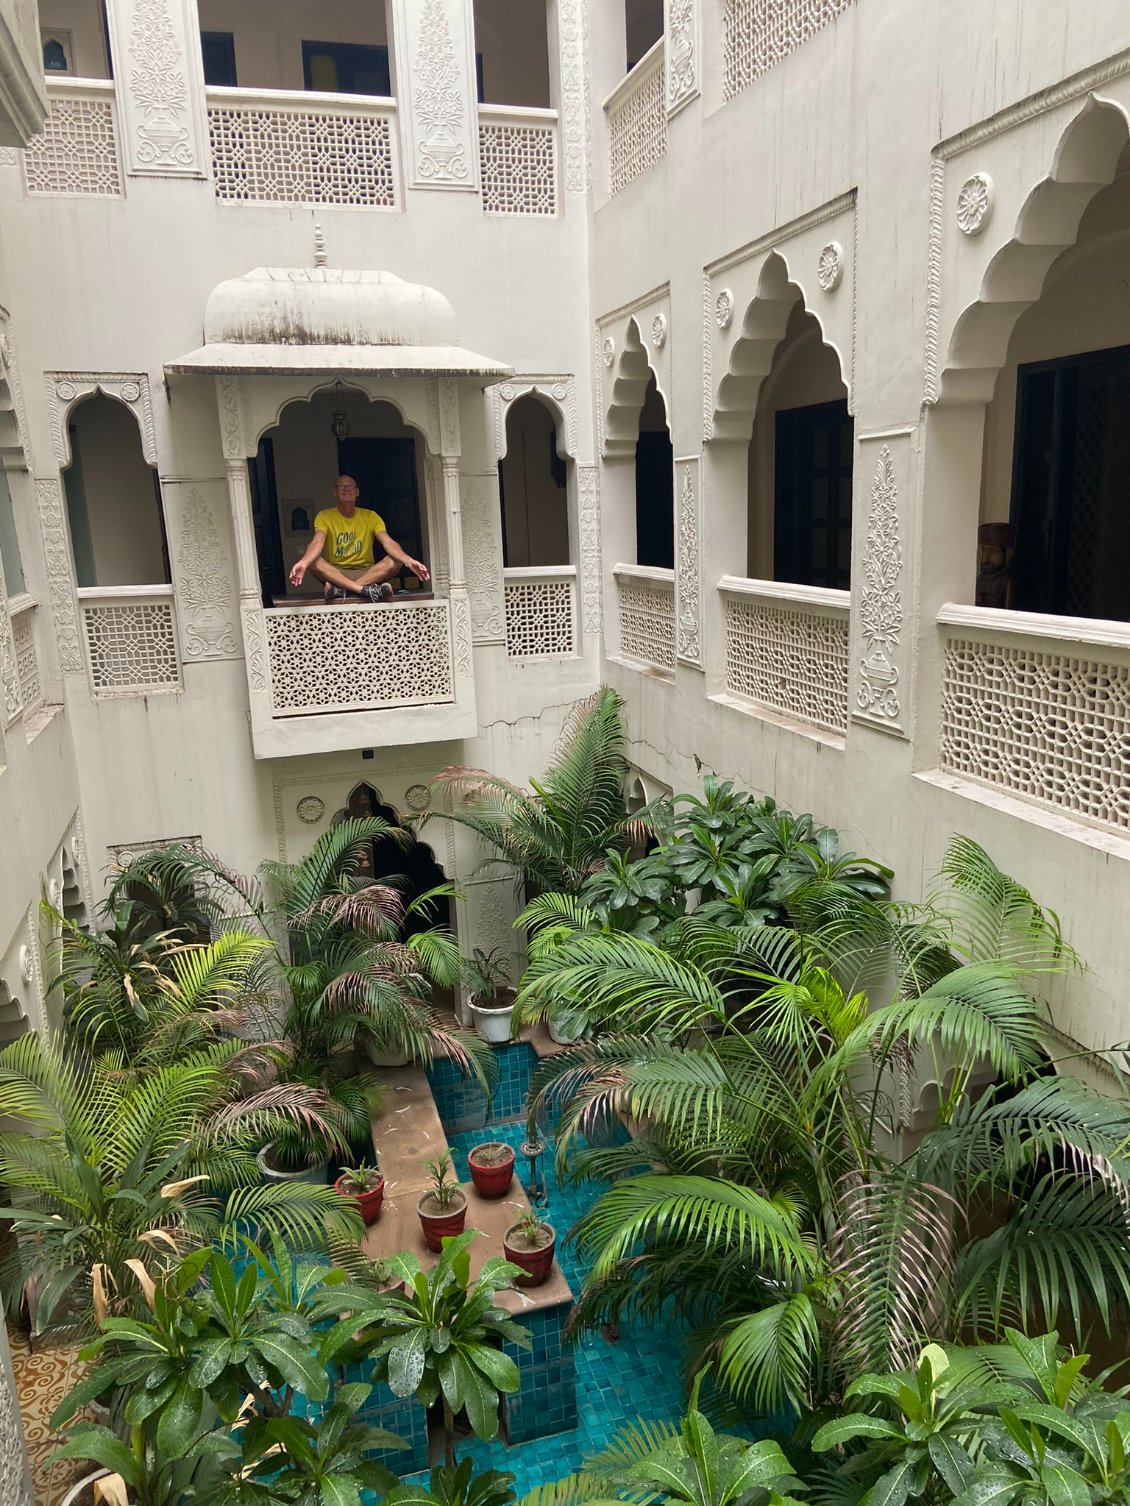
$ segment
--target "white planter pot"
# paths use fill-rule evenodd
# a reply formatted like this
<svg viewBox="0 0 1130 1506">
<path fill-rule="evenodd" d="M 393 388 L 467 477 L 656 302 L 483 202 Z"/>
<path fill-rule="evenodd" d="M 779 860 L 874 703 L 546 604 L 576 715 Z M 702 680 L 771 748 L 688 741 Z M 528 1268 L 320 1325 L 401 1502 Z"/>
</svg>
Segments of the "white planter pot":
<svg viewBox="0 0 1130 1506">
<path fill-rule="evenodd" d="M 581 1015 L 570 1012 L 563 1012 L 557 1015 L 549 1014 L 547 1021 L 548 1031 L 552 1040 L 557 1044 L 572 1045 L 584 1037 L 586 1022 Z"/>
<path fill-rule="evenodd" d="M 369 1061 L 375 1066 L 382 1067 L 403 1067 L 409 1063 L 410 1058 L 407 1052 L 399 1053 L 383 1050 L 368 1038 L 363 1045 Z"/>
<path fill-rule="evenodd" d="M 91 1498 L 86 1493 L 93 1481 L 109 1476 L 109 1470 L 100 1468 L 84 1476 L 73 1485 L 62 1498 L 59 1506 L 83 1506 Z"/>
<path fill-rule="evenodd" d="M 310 1167 L 294 1171 L 279 1170 L 269 1162 L 267 1153 L 271 1147 L 265 1146 L 256 1154 L 256 1162 L 264 1178 L 269 1182 L 309 1182 L 321 1185 L 329 1182 L 329 1164 L 327 1160 Z"/>
<path fill-rule="evenodd" d="M 513 1009 L 512 1005 L 488 1007 L 472 1003 L 470 1007 L 475 1026 L 482 1038 L 492 1044 L 508 1043 L 512 1039 L 511 1024 Z"/>
</svg>

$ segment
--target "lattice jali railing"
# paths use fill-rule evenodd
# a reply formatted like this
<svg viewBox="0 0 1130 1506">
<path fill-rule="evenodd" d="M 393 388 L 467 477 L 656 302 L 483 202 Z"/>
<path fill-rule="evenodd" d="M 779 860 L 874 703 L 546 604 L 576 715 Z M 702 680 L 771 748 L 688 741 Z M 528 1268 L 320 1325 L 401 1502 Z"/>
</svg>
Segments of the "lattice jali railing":
<svg viewBox="0 0 1130 1506">
<path fill-rule="evenodd" d="M 849 596 L 847 592 L 725 577 L 720 584 L 725 603 L 726 691 L 752 701 L 788 717 L 843 736 L 847 726 Z"/>
<path fill-rule="evenodd" d="M 23 153 L 24 179 L 29 194 L 120 196 L 123 190 L 114 118 L 113 84 L 84 81 L 77 85 L 52 84 L 49 94 L 49 108 L 43 131 L 31 139 Z"/>
<path fill-rule="evenodd" d="M 18 598 L 10 604 L 10 610 L 14 649 L 23 710 L 25 715 L 35 710 L 43 701 L 43 689 L 39 668 L 34 634 L 35 602 L 30 598 L 24 598 L 22 602 Z"/>
<path fill-rule="evenodd" d="M 452 702 L 455 694 L 448 602 L 354 606 L 279 608 L 264 612 L 274 717 Z"/>
<path fill-rule="evenodd" d="M 518 112 L 497 107 L 479 106 L 479 140 L 482 205 L 485 213 L 552 216 L 557 214 L 556 111 Z"/>
<path fill-rule="evenodd" d="M 723 98 L 731 98 L 809 39 L 848 8 L 854 0 L 725 0 L 723 24 Z"/>
<path fill-rule="evenodd" d="M 577 651 L 576 600 L 576 571 L 574 567 L 552 567 L 509 569 L 504 572 L 504 588 L 507 654 L 510 658 L 526 660 L 573 656 Z"/>
<path fill-rule="evenodd" d="M 667 115 L 664 82 L 664 45 L 662 37 L 636 65 L 604 104 L 608 119 L 610 146 L 610 184 L 612 194 L 616 194 L 659 162 L 666 154 Z"/>
<path fill-rule="evenodd" d="M 675 636 L 674 571 L 619 565 L 615 569 L 619 610 L 620 656 L 641 662 L 665 671 L 674 672 L 676 659 Z"/>
<path fill-rule="evenodd" d="M 1071 631 L 1071 641 L 1033 623 L 1034 614 L 1007 613 L 1008 623 L 991 629 L 968 619 L 985 616 L 985 609 L 944 608 L 939 617 L 944 636 L 939 765 L 949 773 L 972 777 L 1063 812 L 1130 830 L 1130 640 L 1092 647 Z"/>
<path fill-rule="evenodd" d="M 365 106 L 335 95 L 295 94 L 280 91 L 208 90 L 208 114 L 215 192 L 219 200 L 329 204 L 396 209 L 397 205 L 393 135 L 395 107 L 391 101 Z"/>
<path fill-rule="evenodd" d="M 91 686 L 95 698 L 145 695 L 180 691 L 181 685 L 171 586 L 80 589 L 78 593 Z"/>
</svg>

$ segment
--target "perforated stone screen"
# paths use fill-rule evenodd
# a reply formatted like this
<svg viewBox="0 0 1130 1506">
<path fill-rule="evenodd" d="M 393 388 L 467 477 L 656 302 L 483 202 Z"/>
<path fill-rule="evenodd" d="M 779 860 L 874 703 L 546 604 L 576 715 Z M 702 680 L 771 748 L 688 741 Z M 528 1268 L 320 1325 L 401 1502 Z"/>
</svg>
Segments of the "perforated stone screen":
<svg viewBox="0 0 1130 1506">
<path fill-rule="evenodd" d="M 556 130 L 553 126 L 531 126 L 502 122 L 479 125 L 482 204 L 487 214 L 526 214 L 552 216 L 557 213 Z"/>
<path fill-rule="evenodd" d="M 723 79 L 724 97 L 729 99 L 775 65 L 848 8 L 853 0 L 724 0 Z"/>
<path fill-rule="evenodd" d="M 609 110 L 611 193 L 616 194 L 665 157 L 667 119 L 661 55 L 636 82 L 631 92 Z"/>
<path fill-rule="evenodd" d="M 574 583 L 571 579 L 542 582 L 506 582 L 505 587 L 506 639 L 508 657 L 519 659 L 540 659 L 573 655 L 576 651 Z"/>
<path fill-rule="evenodd" d="M 664 670 L 675 671 L 675 623 L 673 583 L 655 582 L 622 578 L 618 580 L 620 627 L 620 652 L 623 657 L 635 659 Z"/>
<path fill-rule="evenodd" d="M 847 730 L 848 615 L 834 614 L 742 598 L 726 600 L 726 689 L 805 722 L 842 734 Z"/>
<path fill-rule="evenodd" d="M 353 606 L 267 611 L 265 617 L 274 711 L 279 716 L 453 701 L 455 697 L 448 606 L 445 601 L 418 605 Z"/>
<path fill-rule="evenodd" d="M 12 618 L 13 639 L 22 701 L 25 714 L 36 708 L 43 699 L 43 695 L 35 644 L 33 610 L 25 610 Z"/>
<path fill-rule="evenodd" d="M 112 103 L 106 100 L 68 99 L 51 101 L 43 132 L 32 138 L 23 154 L 25 182 L 29 193 L 67 195 L 120 196 L 122 189 Z"/>
<path fill-rule="evenodd" d="M 208 112 L 216 198 L 223 200 L 311 203 L 396 208 L 396 195 L 390 118 L 360 112 L 288 110 L 280 107 L 213 105 Z"/>
<path fill-rule="evenodd" d="M 83 624 L 93 689 L 96 697 L 138 695 L 179 690 L 180 684 L 172 602 L 162 601 L 98 605 L 83 604 Z"/>
<path fill-rule="evenodd" d="M 1021 645 L 995 644 L 957 636 L 947 638 L 944 661 L 940 762 L 942 769 L 980 779 L 1053 807 L 1126 829 L 1130 826 L 1130 667 Z"/>
</svg>

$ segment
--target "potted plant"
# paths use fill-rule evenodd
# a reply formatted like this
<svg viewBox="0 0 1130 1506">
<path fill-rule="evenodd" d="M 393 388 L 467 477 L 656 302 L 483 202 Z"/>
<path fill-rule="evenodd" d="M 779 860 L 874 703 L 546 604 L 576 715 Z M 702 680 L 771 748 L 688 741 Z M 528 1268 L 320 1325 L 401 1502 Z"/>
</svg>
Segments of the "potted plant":
<svg viewBox="0 0 1130 1506">
<path fill-rule="evenodd" d="M 442 1239 L 460 1234 L 464 1229 L 467 1207 L 466 1194 L 454 1179 L 450 1151 L 446 1150 L 435 1160 L 424 1163 L 432 1181 L 432 1187 L 419 1198 L 417 1209 L 428 1249 L 438 1252 L 442 1251 Z"/>
<path fill-rule="evenodd" d="M 513 1038 L 513 995 L 510 989 L 506 954 L 500 946 L 487 953 L 477 947 L 466 964 L 466 979 L 470 993 L 470 1007 L 475 1025 L 481 1037 L 492 1044 L 505 1044 Z"/>
<path fill-rule="evenodd" d="M 585 1036 L 588 1026 L 588 1020 L 585 1012 L 576 1006 L 560 1005 L 550 1008 L 547 1017 L 547 1026 L 551 1038 L 556 1044 L 567 1045 L 574 1044 Z"/>
<path fill-rule="evenodd" d="M 286 1123 L 275 1132 L 272 1139 L 258 1151 L 256 1160 L 264 1179 L 269 1182 L 309 1182 L 324 1184 L 329 1181 L 329 1157 L 332 1147 L 323 1135 L 299 1123 Z"/>
<path fill-rule="evenodd" d="M 366 1225 L 372 1225 L 380 1217 L 385 1187 L 385 1179 L 378 1166 L 362 1162 L 358 1167 L 345 1169 L 334 1185 L 339 1194 L 354 1201 Z"/>
<path fill-rule="evenodd" d="M 483 1198 L 494 1199 L 504 1197 L 511 1185 L 515 1160 L 515 1150 L 504 1142 L 488 1141 L 473 1147 L 469 1153 L 468 1160 L 472 1180 L 477 1191 Z"/>
<path fill-rule="evenodd" d="M 522 1287 L 538 1286 L 547 1280 L 554 1262 L 556 1243 L 556 1232 L 550 1224 L 544 1221 L 538 1210 L 517 1205 L 520 1215 L 505 1233 L 503 1243 L 505 1259 L 520 1267 L 524 1274 L 514 1278 L 515 1285 Z"/>
</svg>

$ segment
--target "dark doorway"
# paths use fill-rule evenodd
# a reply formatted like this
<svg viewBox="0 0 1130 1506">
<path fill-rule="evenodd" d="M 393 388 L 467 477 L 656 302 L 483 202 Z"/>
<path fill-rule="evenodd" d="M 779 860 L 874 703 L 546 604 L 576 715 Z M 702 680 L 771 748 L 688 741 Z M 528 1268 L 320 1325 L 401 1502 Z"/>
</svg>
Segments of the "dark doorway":
<svg viewBox="0 0 1130 1506">
<path fill-rule="evenodd" d="M 1016 531 L 1016 607 L 1022 610 L 1093 618 L 1130 620 L 1130 574 L 1125 566 L 1130 549 L 1130 510 L 1126 497 L 1126 477 L 1130 472 L 1130 347 L 1123 347 L 1019 366 L 1011 519 Z"/>
<path fill-rule="evenodd" d="M 663 400 L 653 374 L 649 379 L 640 416 L 640 427 L 635 456 L 636 564 L 653 568 L 674 569 L 674 490 L 673 449 Z"/>
<path fill-rule="evenodd" d="M 388 47 L 382 46 L 334 42 L 304 41 L 302 46 L 304 85 L 307 90 L 336 93 L 391 97 L 391 86 Z"/>
<path fill-rule="evenodd" d="M 411 557 L 425 560 L 420 511 L 415 442 L 412 438 L 384 438 L 350 437 L 338 441 L 338 473 L 354 476 L 360 490 L 360 505 L 378 512 L 385 522 L 387 530 Z M 405 571 L 396 578 L 399 588 L 415 589 L 419 584 L 414 576 Z"/>
<path fill-rule="evenodd" d="M 367 844 L 358 875 L 372 882 L 388 883 L 403 893 L 406 903 L 447 881 L 428 846 L 415 841 L 406 849 L 387 838 Z M 393 809 L 381 803 L 378 793 L 369 785 L 361 782 L 350 794 L 343 816 L 362 818 L 376 815 L 392 825 L 399 825 L 399 818 Z M 445 898 L 430 903 L 428 914 L 409 917 L 404 929 L 404 935 L 451 925 L 450 902 Z"/>
<path fill-rule="evenodd" d="M 779 581 L 844 590 L 850 586 L 853 435 L 853 422 L 844 399 L 776 413 L 775 450 L 774 578 Z"/>
<path fill-rule="evenodd" d="M 201 31 L 201 42 L 204 77 L 206 85 L 213 86 L 235 87 L 238 83 L 233 32 Z"/>
<path fill-rule="evenodd" d="M 262 439 L 256 457 L 248 462 L 251 493 L 253 526 L 263 604 L 268 607 L 273 606 L 273 598 L 284 596 L 286 592 L 286 574 L 279 523 L 273 445 L 272 439 Z"/>
</svg>

